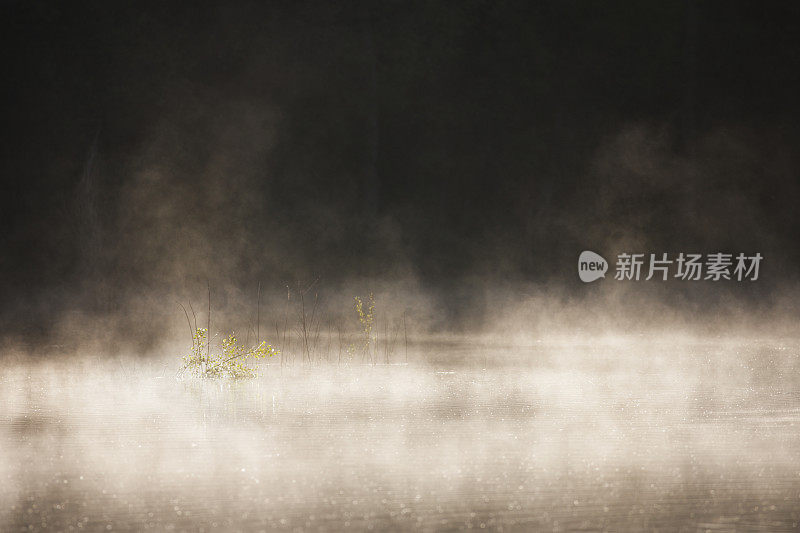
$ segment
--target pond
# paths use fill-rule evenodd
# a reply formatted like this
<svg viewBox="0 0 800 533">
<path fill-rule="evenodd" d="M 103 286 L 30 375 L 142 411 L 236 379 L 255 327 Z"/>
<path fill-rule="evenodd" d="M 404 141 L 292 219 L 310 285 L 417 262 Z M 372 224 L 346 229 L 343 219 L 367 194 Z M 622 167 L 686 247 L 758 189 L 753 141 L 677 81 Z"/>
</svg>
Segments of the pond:
<svg viewBox="0 0 800 533">
<path fill-rule="evenodd" d="M 262 365 L 260 378 L 240 382 L 175 380 L 173 361 L 90 357 L 4 362 L 0 387 L 0 530 L 225 530 L 505 530 L 788 530 L 798 527 L 800 515 L 800 346 L 795 342 L 718 341 L 673 344 L 638 341 L 539 344 L 525 347 L 504 347 L 454 342 L 416 347 L 410 365 Z"/>
</svg>

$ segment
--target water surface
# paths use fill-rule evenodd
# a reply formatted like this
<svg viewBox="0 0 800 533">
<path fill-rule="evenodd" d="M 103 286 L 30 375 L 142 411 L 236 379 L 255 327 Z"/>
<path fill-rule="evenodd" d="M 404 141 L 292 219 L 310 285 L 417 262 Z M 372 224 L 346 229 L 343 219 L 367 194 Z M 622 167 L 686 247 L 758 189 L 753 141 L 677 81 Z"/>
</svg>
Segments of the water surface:
<svg viewBox="0 0 800 533">
<path fill-rule="evenodd" d="M 377 366 L 263 366 L 261 378 L 245 382 L 175 381 L 171 362 L 92 358 L 6 363 L 0 383 L 0 530 L 325 530 L 354 529 L 443 531 L 482 528 L 507 531 L 554 530 L 782 531 L 796 528 L 800 519 L 800 368 L 796 343 L 716 342 L 658 346 L 638 341 L 634 343 L 540 345 L 518 348 L 457 344 L 432 346 L 421 352 L 427 364 Z"/>
</svg>

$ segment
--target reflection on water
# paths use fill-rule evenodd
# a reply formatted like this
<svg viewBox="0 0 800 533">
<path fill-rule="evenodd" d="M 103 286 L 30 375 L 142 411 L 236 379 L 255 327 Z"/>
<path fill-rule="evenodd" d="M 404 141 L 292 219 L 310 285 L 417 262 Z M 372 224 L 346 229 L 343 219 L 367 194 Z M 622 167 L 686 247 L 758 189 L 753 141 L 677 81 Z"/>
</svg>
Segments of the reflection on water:
<svg viewBox="0 0 800 533">
<path fill-rule="evenodd" d="M 434 365 L 314 368 L 264 367 L 262 378 L 244 383 L 178 382 L 155 362 L 89 360 L 76 364 L 46 362 L 5 365 L 0 382 L 0 530 L 193 530 L 352 529 L 653 530 L 790 530 L 800 522 L 800 365 L 797 345 L 753 344 L 656 346 L 622 344 L 598 346 L 547 346 L 509 351 L 482 347 L 436 346 L 427 353 Z"/>
</svg>

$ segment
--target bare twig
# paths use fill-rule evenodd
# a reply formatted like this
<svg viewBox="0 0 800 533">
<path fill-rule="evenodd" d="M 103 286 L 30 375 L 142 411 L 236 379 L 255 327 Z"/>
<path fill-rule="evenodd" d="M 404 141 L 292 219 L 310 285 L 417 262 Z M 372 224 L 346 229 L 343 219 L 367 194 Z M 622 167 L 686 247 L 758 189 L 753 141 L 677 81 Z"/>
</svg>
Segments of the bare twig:
<svg viewBox="0 0 800 533">
<path fill-rule="evenodd" d="M 277 319 L 275 322 L 276 341 L 277 343 L 280 339 L 279 330 L 279 325 Z M 281 350 L 281 357 L 280 362 L 282 367 L 283 361 L 283 357 L 282 348 Z"/>
<path fill-rule="evenodd" d="M 192 332 L 192 325 L 185 307 L 179 302 L 177 302 L 179 306 L 183 309 L 186 316 L 188 325 L 189 325 L 192 344 L 194 344 L 194 336 L 195 334 L 193 330 Z"/>
<path fill-rule="evenodd" d="M 326 352 L 326 362 L 330 363 L 330 351 L 332 340 L 332 328 L 330 323 L 329 322 L 327 326 L 328 332 L 328 342 Z"/>
<path fill-rule="evenodd" d="M 191 310 L 194 322 L 194 330 L 197 331 L 197 317 L 195 312 L 192 306 L 191 301 L 191 300 L 188 301 L 190 309 Z"/>
<path fill-rule="evenodd" d="M 257 316 L 256 331 L 257 345 L 260 344 L 260 306 L 261 284 L 260 280 L 258 284 L 257 297 Z"/>
<path fill-rule="evenodd" d="M 341 362 L 342 344 L 342 338 L 341 323 L 337 324 L 338 336 L 338 353 L 337 366 L 340 366 Z"/>
<path fill-rule="evenodd" d="M 406 320 L 406 312 L 404 309 L 403 316 L 403 327 L 404 331 L 405 349 L 405 359 L 406 365 L 408 362 L 408 341 L 407 337 Z"/>
<path fill-rule="evenodd" d="M 318 277 L 303 288 L 298 283 L 298 291 L 300 295 L 301 303 L 301 312 L 300 316 L 301 324 L 301 340 L 304 360 L 308 359 L 309 365 L 311 362 L 311 348 L 309 344 L 309 333 L 313 328 L 313 323 L 318 301 L 317 294 L 315 293 L 314 305 L 310 319 L 307 318 L 305 307 L 305 294 L 307 293 L 316 285 L 320 278 Z"/>
<path fill-rule="evenodd" d="M 303 362 L 308 357 L 310 363 L 310 358 L 308 355 L 308 347 L 306 327 L 306 318 L 304 298 L 305 292 L 300 291 L 301 305 L 301 338 L 303 343 L 302 347 L 303 353 Z"/>
<path fill-rule="evenodd" d="M 320 320 L 316 312 L 318 308 L 318 293 L 315 293 L 314 302 L 311 315 L 310 323 L 311 329 L 314 333 L 313 338 L 313 344 L 311 344 L 310 349 L 309 355 L 311 360 L 311 356 L 316 354 L 317 350 L 320 332 Z"/>
<path fill-rule="evenodd" d="M 211 293 L 210 282 L 211 281 L 207 280 L 208 294 L 208 314 L 207 345 L 207 359 L 210 359 L 210 352 L 211 330 Z"/>
<path fill-rule="evenodd" d="M 287 299 L 284 310 L 284 317 L 283 334 L 281 344 L 281 360 L 282 366 L 284 361 L 283 354 L 287 348 L 286 345 L 286 334 L 288 323 L 288 312 L 290 300 L 291 291 L 289 286 L 287 284 Z"/>
</svg>

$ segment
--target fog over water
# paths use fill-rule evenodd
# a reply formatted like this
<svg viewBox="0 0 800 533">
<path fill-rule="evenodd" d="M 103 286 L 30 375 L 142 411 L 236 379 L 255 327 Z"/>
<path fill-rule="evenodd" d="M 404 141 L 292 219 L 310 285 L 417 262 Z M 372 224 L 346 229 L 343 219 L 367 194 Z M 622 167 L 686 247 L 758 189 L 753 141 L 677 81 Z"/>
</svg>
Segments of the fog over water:
<svg viewBox="0 0 800 533">
<path fill-rule="evenodd" d="M 778 531 L 797 529 L 800 518 L 800 249 L 799 11 L 792 4 L 589 2 L 214 2 L 190 6 L 143 2 L 8 2 L 0 4 L 3 65 L 0 179 L 0 531 L 132 530 L 223 531 L 317 530 Z M 604 277 L 583 282 L 577 259 L 587 250 L 606 268 Z M 644 254 L 639 279 L 617 279 L 623 254 Z M 729 279 L 708 280 L 712 254 L 730 254 Z M 687 254 L 700 254 L 704 270 L 696 281 L 678 275 Z M 761 258 L 758 272 L 736 278 L 737 255 Z M 668 274 L 648 279 L 651 256 L 670 259 Z"/>
<path fill-rule="evenodd" d="M 626 530 L 657 529 L 788 530 L 796 528 L 800 510 L 798 344 L 614 342 L 583 346 L 552 344 L 519 349 L 505 362 L 486 367 L 481 352 L 494 359 L 508 350 L 468 346 L 428 347 L 438 362 L 431 364 L 299 368 L 268 365 L 259 379 L 240 382 L 191 381 L 175 383 L 170 365 L 126 359 L 44 362 L 4 367 L 2 423 L 3 529 L 165 530 L 380 529 L 452 530 L 484 527 L 507 530 Z M 411 359 L 428 358 L 416 350 Z"/>
</svg>

